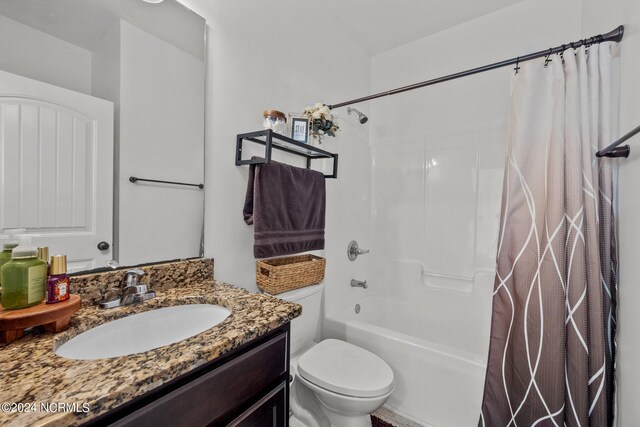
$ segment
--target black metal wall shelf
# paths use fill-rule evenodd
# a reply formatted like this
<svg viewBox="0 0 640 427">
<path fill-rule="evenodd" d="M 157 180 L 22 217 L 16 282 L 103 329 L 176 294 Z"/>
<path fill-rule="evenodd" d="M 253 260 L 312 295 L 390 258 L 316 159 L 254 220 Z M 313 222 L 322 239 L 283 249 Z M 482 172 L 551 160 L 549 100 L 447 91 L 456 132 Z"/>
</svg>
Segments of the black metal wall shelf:
<svg viewBox="0 0 640 427">
<path fill-rule="evenodd" d="M 241 134 L 237 134 L 236 149 L 236 158 L 235 162 L 236 166 L 255 164 L 263 164 L 270 163 L 272 155 L 272 150 L 275 149 L 306 158 L 306 165 L 307 169 L 311 169 L 311 161 L 317 159 L 333 159 L 333 174 L 324 176 L 327 178 L 337 178 L 338 164 L 338 154 L 329 152 L 308 144 L 302 143 L 272 131 L 269 129 L 259 131 Z M 255 160 L 250 159 L 244 160 L 242 158 L 243 141 L 248 141 L 265 146 L 264 158 Z"/>
</svg>

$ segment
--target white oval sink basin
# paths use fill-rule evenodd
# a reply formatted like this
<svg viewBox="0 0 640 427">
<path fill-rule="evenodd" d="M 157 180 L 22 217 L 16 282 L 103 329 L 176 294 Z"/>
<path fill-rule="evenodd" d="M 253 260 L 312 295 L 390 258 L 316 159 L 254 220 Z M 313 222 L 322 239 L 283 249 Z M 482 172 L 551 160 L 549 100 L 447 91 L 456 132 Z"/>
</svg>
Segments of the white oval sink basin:
<svg viewBox="0 0 640 427">
<path fill-rule="evenodd" d="M 193 304 L 161 308 L 132 315 L 100 325 L 76 336 L 62 345 L 54 352 L 58 355 L 69 359 L 84 360 L 110 358 L 139 353 L 178 342 L 198 334 L 224 321 L 232 312 L 226 308 L 208 304 Z"/>
</svg>

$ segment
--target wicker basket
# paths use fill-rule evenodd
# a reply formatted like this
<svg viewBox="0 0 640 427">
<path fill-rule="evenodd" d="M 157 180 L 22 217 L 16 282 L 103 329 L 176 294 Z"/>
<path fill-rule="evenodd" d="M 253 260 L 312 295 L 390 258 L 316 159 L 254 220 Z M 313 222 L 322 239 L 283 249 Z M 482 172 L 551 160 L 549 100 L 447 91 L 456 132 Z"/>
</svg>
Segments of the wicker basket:
<svg viewBox="0 0 640 427">
<path fill-rule="evenodd" d="M 258 287 L 262 290 L 273 295 L 308 286 L 320 283 L 324 278 L 326 262 L 324 258 L 309 254 L 264 260 L 257 261 L 256 268 L 256 279 Z"/>
</svg>

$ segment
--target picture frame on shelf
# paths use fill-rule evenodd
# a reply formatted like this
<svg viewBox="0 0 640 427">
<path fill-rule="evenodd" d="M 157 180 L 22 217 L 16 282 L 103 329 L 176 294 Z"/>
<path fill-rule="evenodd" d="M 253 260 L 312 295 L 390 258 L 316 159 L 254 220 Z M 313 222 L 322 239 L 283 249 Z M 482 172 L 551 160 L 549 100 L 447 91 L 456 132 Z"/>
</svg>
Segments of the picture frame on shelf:
<svg viewBox="0 0 640 427">
<path fill-rule="evenodd" d="M 291 139 L 305 144 L 309 142 L 309 135 L 310 125 L 309 120 L 305 117 L 291 117 Z"/>
</svg>

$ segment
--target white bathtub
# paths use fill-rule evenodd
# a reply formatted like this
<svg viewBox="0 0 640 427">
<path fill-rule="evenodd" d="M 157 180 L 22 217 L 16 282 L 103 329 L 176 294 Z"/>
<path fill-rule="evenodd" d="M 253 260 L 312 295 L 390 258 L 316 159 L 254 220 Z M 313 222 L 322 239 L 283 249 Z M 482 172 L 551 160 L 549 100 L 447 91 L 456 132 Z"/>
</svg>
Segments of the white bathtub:
<svg viewBox="0 0 640 427">
<path fill-rule="evenodd" d="M 433 341 L 434 331 L 447 325 L 433 325 L 433 321 L 427 323 L 424 314 L 417 308 L 397 300 L 375 296 L 367 296 L 352 304 L 346 313 L 327 316 L 322 336 L 342 339 L 373 352 L 383 358 L 393 369 L 396 382 L 395 390 L 385 405 L 397 413 L 426 426 L 441 427 L 477 427 L 480 410 L 486 364 L 481 356 Z M 361 310 L 355 314 L 356 303 Z"/>
</svg>

